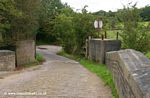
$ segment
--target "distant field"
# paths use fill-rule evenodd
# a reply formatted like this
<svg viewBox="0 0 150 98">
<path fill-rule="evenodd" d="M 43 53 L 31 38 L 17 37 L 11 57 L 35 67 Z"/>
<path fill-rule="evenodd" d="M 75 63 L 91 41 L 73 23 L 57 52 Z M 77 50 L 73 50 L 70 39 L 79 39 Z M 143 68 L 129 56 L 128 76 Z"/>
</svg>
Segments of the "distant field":
<svg viewBox="0 0 150 98">
<path fill-rule="evenodd" d="M 107 30 L 107 38 L 112 39 L 116 39 L 116 35 L 118 31 L 119 33 L 119 34 L 123 31 L 119 30 Z M 149 58 L 150 60 L 150 51 L 146 53 L 145 56 Z M 146 22 L 141 23 L 145 25 L 147 26 L 148 26 L 148 24 L 150 23 Z M 122 39 L 119 35 L 119 39 L 121 40 Z M 149 32 L 150 34 L 150 31 Z"/>
<path fill-rule="evenodd" d="M 107 32 L 107 38 L 112 39 L 116 39 L 117 35 L 117 31 L 119 34 L 123 31 L 119 30 L 109 30 L 105 31 Z M 120 35 L 119 38 L 120 39 L 121 39 Z"/>
<path fill-rule="evenodd" d="M 107 30 L 107 37 L 111 39 L 116 39 L 117 32 L 121 33 L 123 31 L 119 30 Z M 140 22 L 141 25 L 148 26 L 150 23 L 150 22 Z M 123 23 L 118 23 L 117 27 L 122 28 L 123 28 Z M 120 39 L 121 39 L 120 35 L 119 38 Z M 150 32 L 150 31 L 149 30 L 149 32 Z"/>
<path fill-rule="evenodd" d="M 148 25 L 150 22 L 140 22 L 138 23 L 146 26 L 148 26 Z M 116 25 L 118 27 L 123 27 L 123 22 L 122 24 L 121 22 Z"/>
</svg>

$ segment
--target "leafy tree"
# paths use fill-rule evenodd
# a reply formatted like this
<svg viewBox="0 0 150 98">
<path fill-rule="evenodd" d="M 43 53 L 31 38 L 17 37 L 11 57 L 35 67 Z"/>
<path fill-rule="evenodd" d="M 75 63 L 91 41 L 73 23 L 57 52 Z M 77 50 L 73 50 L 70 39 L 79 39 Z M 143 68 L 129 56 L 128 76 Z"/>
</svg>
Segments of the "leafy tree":
<svg viewBox="0 0 150 98">
<path fill-rule="evenodd" d="M 150 6 L 147 6 L 141 9 L 142 10 L 140 14 L 144 21 L 150 21 Z"/>
<path fill-rule="evenodd" d="M 124 29 L 122 34 L 121 35 L 121 36 L 123 40 L 123 47 L 126 48 L 130 48 L 135 49 L 141 51 L 147 51 L 149 49 L 150 45 L 149 46 L 150 38 L 149 40 L 150 36 L 148 28 L 150 27 L 146 27 L 138 22 L 141 21 L 141 18 L 139 14 L 139 10 L 136 7 L 136 3 L 134 6 L 130 6 L 124 7 L 124 10 L 122 11 L 120 16 L 122 21 L 123 21 L 124 25 Z"/>
<path fill-rule="evenodd" d="M 86 38 L 91 35 L 94 35 L 93 30 L 94 32 L 93 24 L 94 20 L 94 16 L 92 14 L 88 13 L 87 14 L 86 6 L 82 9 L 82 13 L 75 13 L 69 6 L 65 5 L 65 8 L 61 9 L 61 13 L 58 16 L 55 21 L 56 22 L 55 26 L 55 30 L 56 30 L 58 36 L 57 36 L 60 40 L 60 41 L 62 44 L 64 48 L 64 49 L 66 52 L 74 54 L 74 53 L 78 54 L 82 54 L 83 52 L 83 50 L 85 43 Z"/>
<path fill-rule="evenodd" d="M 55 19 L 60 12 L 60 9 L 64 7 L 63 6 L 60 0 L 42 0 L 41 3 L 40 17 L 39 21 L 40 25 L 37 36 L 37 40 L 39 41 L 41 40 L 45 42 L 57 41 L 56 40 L 56 35 L 54 30 L 55 20 Z"/>
<path fill-rule="evenodd" d="M 9 43 L 14 42 L 18 40 L 31 39 L 35 36 L 37 27 L 38 29 L 38 13 L 40 2 L 40 0 L 1 0 L 0 3 L 1 6 L 0 7 L 1 12 L 0 15 L 0 29 L 2 32 L 3 38 L 5 43 Z"/>
<path fill-rule="evenodd" d="M 88 36 L 97 36 L 95 32 L 94 34 L 95 30 L 93 24 L 93 23 L 96 18 L 96 16 L 92 15 L 93 14 L 87 12 L 86 7 L 88 6 L 86 6 L 82 9 L 82 13 L 76 13 L 76 15 L 74 17 L 74 25 L 76 36 L 77 47 L 76 52 L 79 52 L 77 53 L 82 54 L 83 52 L 84 47 L 85 45 L 85 41 L 87 37 L 88 39 Z"/>
<path fill-rule="evenodd" d="M 97 12 L 92 13 L 95 15 L 102 16 L 106 16 L 107 14 L 107 12 L 102 10 L 101 10 Z"/>
<path fill-rule="evenodd" d="M 1 0 L 0 3 L 0 32 L 2 36 L 3 40 L 3 41 L 10 40 L 11 34 L 10 35 L 11 19 L 13 19 L 15 17 L 20 17 L 21 16 L 21 12 L 20 11 L 16 9 L 15 4 L 15 2 L 11 0 Z"/>
<path fill-rule="evenodd" d="M 16 8 L 20 10 L 22 14 L 22 16 L 17 18 L 16 16 L 13 20 L 12 18 L 11 25 L 12 23 L 11 27 L 12 25 L 11 29 L 12 27 L 11 31 L 15 34 L 12 34 L 16 36 L 12 38 L 15 40 L 19 40 L 30 39 L 34 39 L 32 38 L 36 35 L 36 31 L 38 27 L 38 17 L 39 13 L 38 13 L 40 5 L 40 0 L 14 0 L 16 4 Z"/>
<path fill-rule="evenodd" d="M 73 18 L 74 13 L 72 9 L 70 7 L 66 6 L 65 8 L 61 9 L 61 13 L 57 16 L 55 20 L 55 24 L 54 28 L 57 34 L 57 37 L 63 47 L 66 52 L 70 53 L 74 53 L 75 51 L 76 43 L 76 39 L 74 27 L 73 22 L 74 16 Z"/>
</svg>

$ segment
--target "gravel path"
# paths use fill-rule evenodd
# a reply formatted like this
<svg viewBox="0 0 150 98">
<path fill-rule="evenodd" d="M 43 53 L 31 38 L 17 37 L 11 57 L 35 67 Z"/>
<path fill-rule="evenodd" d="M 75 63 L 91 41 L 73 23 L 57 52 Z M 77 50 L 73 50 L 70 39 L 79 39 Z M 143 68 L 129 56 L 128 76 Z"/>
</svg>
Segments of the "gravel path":
<svg viewBox="0 0 150 98">
<path fill-rule="evenodd" d="M 11 75 L 4 78 L 0 79 L 0 98 L 113 98 L 111 94 L 111 93 L 110 89 L 106 87 L 102 81 L 94 74 L 90 72 L 79 64 L 78 62 L 56 55 L 56 51 L 57 52 L 62 48 L 55 46 L 40 46 L 41 49 L 37 49 L 38 52 L 43 54 L 46 59 L 46 62 L 42 65 L 41 65 L 27 69 L 16 74 Z"/>
</svg>

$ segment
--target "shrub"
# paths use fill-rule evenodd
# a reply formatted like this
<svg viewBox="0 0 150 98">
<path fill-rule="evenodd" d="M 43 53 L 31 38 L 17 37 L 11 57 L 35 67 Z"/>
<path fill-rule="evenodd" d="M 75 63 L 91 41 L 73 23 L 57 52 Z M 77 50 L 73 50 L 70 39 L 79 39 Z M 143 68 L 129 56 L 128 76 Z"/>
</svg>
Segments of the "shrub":
<svg viewBox="0 0 150 98">
<path fill-rule="evenodd" d="M 147 52 L 146 54 L 146 58 L 147 56 L 150 60 L 150 52 Z"/>
<path fill-rule="evenodd" d="M 38 52 L 36 55 L 36 61 L 40 63 L 45 61 L 44 57 L 40 54 Z"/>
<path fill-rule="evenodd" d="M 120 16 L 123 23 L 124 23 L 124 27 L 123 32 L 121 35 L 121 36 L 123 40 L 123 48 L 129 48 L 144 52 L 144 51 L 148 51 L 148 50 L 150 46 L 149 44 L 150 40 L 149 26 L 145 26 L 145 25 L 138 23 L 141 21 L 141 17 L 140 17 L 138 9 L 135 6 L 137 5 L 135 4 L 136 5 L 132 6 L 129 5 L 128 7 L 124 7 L 124 9 L 121 13 L 121 16 Z"/>
<path fill-rule="evenodd" d="M 88 36 L 93 34 L 94 35 L 92 32 L 94 31 L 93 23 L 94 19 L 94 16 L 86 11 L 86 7 L 85 6 L 82 10 L 82 13 L 76 13 L 68 6 L 64 7 L 66 8 L 61 9 L 61 13 L 56 17 L 55 24 L 55 30 L 57 34 L 57 39 L 59 40 L 63 47 L 64 51 L 70 54 L 80 54 L 84 51 L 83 50 L 85 44 L 85 41 Z"/>
</svg>

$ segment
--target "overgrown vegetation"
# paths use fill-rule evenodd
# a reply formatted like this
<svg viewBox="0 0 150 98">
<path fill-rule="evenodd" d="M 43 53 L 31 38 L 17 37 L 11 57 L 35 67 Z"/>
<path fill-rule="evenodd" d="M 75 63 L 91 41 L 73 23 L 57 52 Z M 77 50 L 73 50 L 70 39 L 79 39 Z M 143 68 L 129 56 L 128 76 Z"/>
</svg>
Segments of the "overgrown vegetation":
<svg viewBox="0 0 150 98">
<path fill-rule="evenodd" d="M 82 58 L 80 58 L 70 54 L 74 54 L 81 55 L 83 54 L 85 45 L 85 41 L 88 36 L 98 37 L 97 31 L 94 30 L 93 24 L 94 20 L 98 18 L 102 18 L 104 25 L 102 30 L 110 32 L 108 37 L 116 38 L 116 32 L 121 32 L 121 38 L 123 42 L 123 48 L 130 48 L 145 52 L 150 51 L 150 23 L 149 25 L 150 17 L 150 5 L 143 8 L 137 9 L 136 5 L 132 6 L 128 6 L 115 12 L 110 11 L 108 12 L 101 10 L 94 13 L 90 13 L 86 10 L 87 6 L 80 10 L 80 12 L 75 12 L 70 6 L 66 4 L 62 4 L 60 0 L 0 0 L 0 41 L 7 45 L 9 44 L 13 44 L 14 41 L 17 41 L 29 39 L 33 39 L 36 37 L 38 44 L 53 43 L 62 45 L 65 52 L 61 52 L 60 54 L 70 58 L 77 59 L 87 68 L 102 78 L 106 83 L 106 84 L 110 86 L 112 90 L 114 95 L 117 96 L 115 92 L 114 85 L 112 81 L 112 78 L 106 67 L 103 65 L 98 65 L 95 63 Z M 37 62 L 41 62 L 44 61 L 43 56 L 37 53 L 36 58 Z M 148 52 L 145 56 L 150 57 L 150 53 Z M 68 54 L 64 53 L 67 52 Z"/>
<path fill-rule="evenodd" d="M 149 48 L 150 50 L 150 34 L 149 32 L 150 28 L 148 24 L 147 26 L 140 23 L 141 19 L 140 14 L 139 16 L 140 12 L 139 14 L 137 7 L 136 9 L 136 4 L 132 6 L 128 5 L 127 7 L 124 7 L 124 9 L 120 14 L 120 19 L 123 23 L 124 26 L 122 31 L 121 36 L 123 43 L 123 48 L 129 48 L 144 52 L 144 51 L 148 51 Z"/>
<path fill-rule="evenodd" d="M 147 58 L 148 57 L 150 60 L 150 51 L 145 54 Z"/>
<path fill-rule="evenodd" d="M 35 37 L 37 28 L 38 28 L 38 17 L 39 12 L 40 0 L 0 0 L 0 33 L 2 33 L 3 42 L 7 44 L 9 43 L 13 44 L 12 43 L 19 40 L 33 39 Z"/>
<path fill-rule="evenodd" d="M 102 17 L 104 23 L 103 32 L 108 31 L 108 38 L 111 38 L 116 39 L 116 33 L 119 32 L 120 34 L 119 38 L 122 40 L 122 47 L 125 48 L 129 48 L 137 50 L 144 52 L 149 51 L 150 47 L 150 43 L 149 45 L 150 39 L 149 40 L 150 34 L 150 26 L 148 22 L 144 22 L 143 20 L 147 19 L 142 17 L 141 18 L 141 13 L 145 13 L 147 17 L 148 13 L 144 10 L 148 11 L 148 5 L 146 8 L 138 9 L 136 7 L 136 3 L 133 7 L 129 5 L 123 9 L 116 11 L 118 12 L 114 12 L 108 11 L 110 12 L 101 11 L 94 13 L 88 13 L 86 10 L 87 5 L 82 9 L 81 13 L 75 13 L 70 7 L 66 5 L 64 9 L 63 7 L 60 11 L 60 13 L 56 19 L 56 23 L 55 25 L 57 34 L 58 34 L 57 38 L 58 38 L 61 44 L 66 52 L 72 54 L 77 54 L 82 55 L 84 46 L 85 46 L 85 40 L 88 36 L 97 37 L 98 37 L 97 33 L 98 32 L 93 29 L 93 22 L 96 17 Z"/>
<path fill-rule="evenodd" d="M 41 5 L 39 19 L 39 27 L 37 31 L 37 37 L 36 35 L 37 43 L 41 44 L 39 43 L 54 44 L 58 44 L 57 40 L 56 36 L 57 38 L 57 35 L 54 29 L 55 24 L 55 20 L 58 15 L 59 15 L 60 11 L 61 8 L 62 10 L 63 6 L 63 5 L 60 0 L 41 0 Z"/>
<path fill-rule="evenodd" d="M 40 54 L 38 53 L 36 53 L 36 61 L 39 63 L 41 63 L 45 61 L 44 57 Z"/>
<path fill-rule="evenodd" d="M 41 64 L 45 61 L 45 58 L 43 57 L 44 56 L 38 53 L 36 53 L 36 57 L 35 61 L 28 64 L 23 65 L 22 67 L 28 68 L 29 67 L 35 66 Z M 20 68 L 19 67 L 19 69 L 20 69 Z"/>
<path fill-rule="evenodd" d="M 75 54 L 75 53 L 77 54 L 81 54 L 83 50 L 83 46 L 85 45 L 85 41 L 86 39 L 89 35 L 93 35 L 94 37 L 94 32 L 93 34 L 91 33 L 95 30 L 94 29 L 93 25 L 94 17 L 92 14 L 88 13 L 87 14 L 86 6 L 82 9 L 82 13 L 76 13 L 67 5 L 64 6 L 66 7 L 60 10 L 60 14 L 56 17 L 56 21 L 55 21 L 56 23 L 55 28 L 57 35 L 58 33 L 57 37 L 59 41 L 63 47 L 66 52 L 68 53 Z"/>
<path fill-rule="evenodd" d="M 110 87 L 112 91 L 112 96 L 113 94 L 114 98 L 119 98 L 116 90 L 114 82 L 112 78 L 112 75 L 106 66 L 107 65 L 98 64 L 92 61 L 90 61 L 86 59 L 83 57 L 79 56 L 71 55 L 63 51 L 60 52 L 56 54 L 59 54 L 57 55 L 65 56 L 65 57 L 79 61 L 81 65 L 82 65 L 89 70 L 94 73 L 104 81 L 105 85 L 109 86 Z"/>
<path fill-rule="evenodd" d="M 97 37 L 99 36 L 97 32 L 94 28 L 93 25 L 94 20 L 98 18 L 98 17 L 102 18 L 104 24 L 103 29 L 103 31 L 112 30 L 119 30 L 124 32 L 122 36 L 124 49 L 125 48 L 131 48 L 136 49 L 142 51 L 146 51 L 149 45 L 147 45 L 148 41 L 147 31 L 149 30 L 149 27 L 146 28 L 145 25 L 143 25 L 137 22 L 142 22 L 149 21 L 149 16 L 150 8 L 149 6 L 143 7 L 145 8 L 138 9 L 135 7 L 132 8 L 128 7 L 124 9 L 119 9 L 118 11 L 114 12 L 110 11 L 108 12 L 101 10 L 97 12 L 93 13 L 90 13 L 85 9 L 89 6 L 84 6 L 84 8 L 80 9 L 80 12 L 75 12 L 70 6 L 66 4 L 62 4 L 60 0 L 1 0 L 0 3 L 0 33 L 2 33 L 2 37 L 0 39 L 1 40 L 7 44 L 11 42 L 12 44 L 13 40 L 34 39 L 36 35 L 37 42 L 39 44 L 43 43 L 50 44 L 57 44 L 62 45 L 65 51 L 71 54 L 83 54 L 85 45 L 85 40 L 88 36 Z M 137 18 L 141 17 L 141 19 L 140 20 Z M 122 16 L 119 15 L 121 12 Z M 139 45 L 136 44 L 138 43 Z"/>
</svg>

